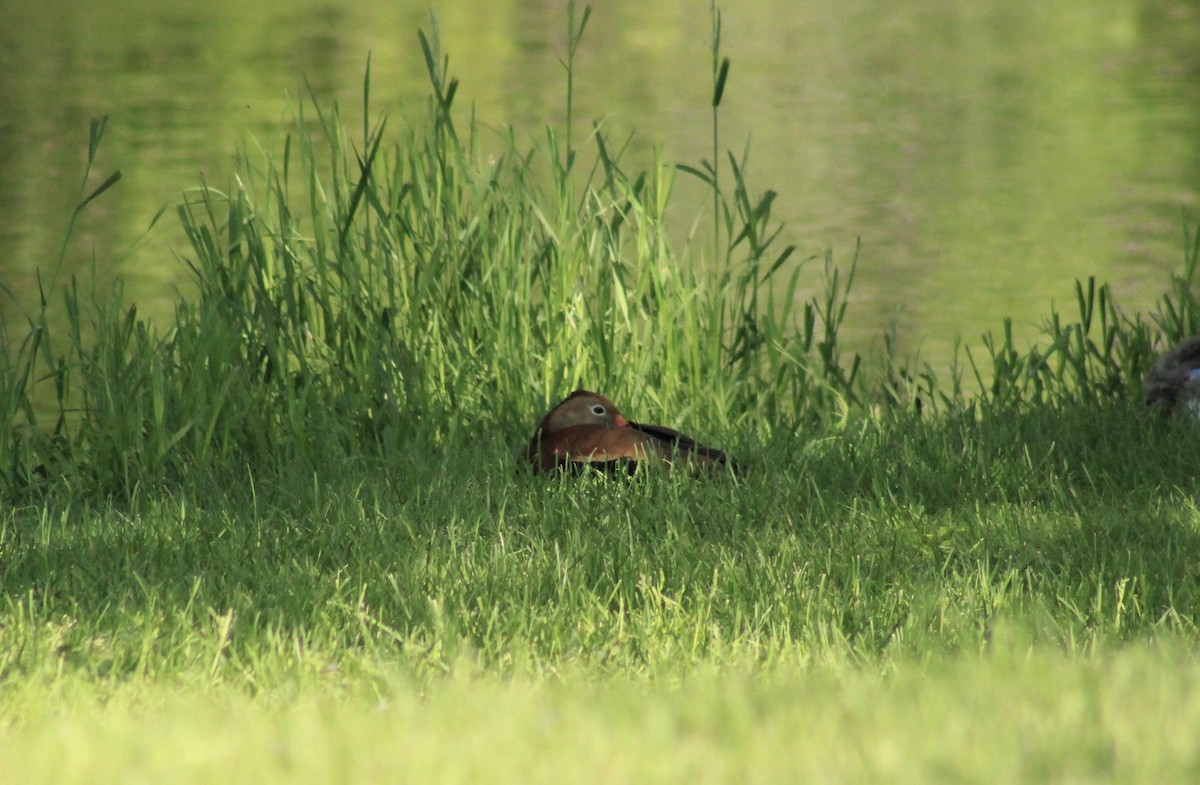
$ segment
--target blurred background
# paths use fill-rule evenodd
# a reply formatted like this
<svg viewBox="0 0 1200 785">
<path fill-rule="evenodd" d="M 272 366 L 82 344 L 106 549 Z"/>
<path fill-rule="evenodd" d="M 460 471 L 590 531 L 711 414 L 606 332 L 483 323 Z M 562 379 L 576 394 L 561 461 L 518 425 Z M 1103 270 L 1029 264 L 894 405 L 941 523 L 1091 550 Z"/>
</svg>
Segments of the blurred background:
<svg viewBox="0 0 1200 785">
<path fill-rule="evenodd" d="M 1184 219 L 1200 220 L 1200 3 L 1195 0 L 908 0 L 742 0 L 723 9 L 722 53 L 733 61 L 721 113 L 722 148 L 750 149 L 752 186 L 777 191 L 776 212 L 801 260 L 831 251 L 846 266 L 862 243 L 845 340 L 859 352 L 878 348 L 881 332 L 894 327 L 902 351 L 942 365 L 958 335 L 971 343 L 1012 316 L 1017 336 L 1032 335 L 1052 303 L 1071 308 L 1073 279 L 1094 275 L 1112 284 L 1126 310 L 1148 310 L 1182 260 Z M 179 291 L 186 290 L 186 245 L 170 213 L 147 235 L 153 215 L 202 181 L 226 190 L 240 144 L 277 153 L 307 90 L 339 103 L 348 122 L 361 116 L 363 74 L 370 54 L 372 109 L 389 113 L 391 127 L 421 118 L 428 82 L 416 33 L 436 14 L 451 73 L 461 81 L 455 106 L 461 123 L 472 109 L 488 131 L 533 141 L 565 121 L 566 0 L 275 1 L 0 0 L 0 281 L 16 298 L 0 293 L 0 316 L 12 325 L 37 304 L 37 270 L 48 285 L 91 270 L 126 280 L 126 298 L 154 320 L 169 320 Z M 630 161 L 649 167 L 657 149 L 667 163 L 696 163 L 711 156 L 711 20 L 706 0 L 607 1 L 595 4 L 576 64 L 577 142 L 599 120 L 614 141 L 634 132 Z M 119 168 L 122 182 L 86 209 L 59 271 L 59 249 L 82 184 L 90 117 L 111 117 L 91 186 Z M 678 241 L 702 246 L 709 235 L 705 196 L 682 174 L 672 210 Z M 811 287 L 819 285 L 820 261 L 811 262 Z"/>
</svg>

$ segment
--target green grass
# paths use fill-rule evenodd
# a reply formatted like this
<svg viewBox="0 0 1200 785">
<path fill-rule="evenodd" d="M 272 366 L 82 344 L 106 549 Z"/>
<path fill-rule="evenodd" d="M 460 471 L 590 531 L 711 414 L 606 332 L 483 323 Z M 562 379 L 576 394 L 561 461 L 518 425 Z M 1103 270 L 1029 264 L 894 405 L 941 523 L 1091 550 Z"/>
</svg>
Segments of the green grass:
<svg viewBox="0 0 1200 785">
<path fill-rule="evenodd" d="M 1037 414 L 1005 420 L 869 423 L 803 442 L 781 441 L 752 455 L 758 470 L 743 481 L 648 477 L 632 482 L 540 478 L 515 470 L 511 446 L 501 442 L 444 444 L 438 452 L 396 456 L 395 472 L 345 466 L 308 475 L 255 474 L 233 489 L 203 483 L 118 503 L 64 496 L 8 512 L 2 520 L 9 672 L 36 674 L 48 657 L 105 676 L 155 676 L 200 668 L 236 682 L 254 677 L 254 659 L 291 644 L 371 654 L 441 671 L 463 655 L 488 668 L 554 668 L 563 663 L 633 671 L 755 657 L 765 660 L 795 648 L 872 660 L 986 650 L 994 624 L 1022 625 L 1036 641 L 1078 652 L 1098 643 L 1193 632 L 1200 591 L 1190 568 L 1200 556 L 1195 491 L 1188 450 L 1197 430 L 1148 427 L 1138 412 L 1112 408 L 1102 437 L 1090 425 L 1097 411 Z"/>
<path fill-rule="evenodd" d="M 452 445 L 432 457 L 399 456 L 410 477 L 347 471 L 338 476 L 259 477 L 235 489 L 198 486 L 119 503 L 58 499 L 4 516 L 3 732 L 0 747 L 6 774 L 26 782 L 184 778 L 474 781 L 712 780 L 812 777 L 833 782 L 980 781 L 1188 782 L 1197 767 L 1196 561 L 1200 556 L 1196 485 L 1186 455 L 1196 433 L 1146 424 L 1136 410 L 1110 409 L 992 421 L 912 421 L 766 446 L 755 456 L 789 469 L 751 475 L 744 485 L 649 476 L 638 482 L 544 480 L 513 472 L 508 444 Z M 1111 427 L 1100 440 L 1086 422 L 1099 413 Z"/>
<path fill-rule="evenodd" d="M 346 131 L 337 108 L 309 101 L 277 152 L 243 151 L 229 187 L 189 190 L 179 207 L 196 294 L 179 302 L 173 326 L 153 327 L 120 297 L 46 280 L 22 335 L 5 335 L 0 383 L 0 771 L 20 782 L 336 778 L 348 781 L 766 781 L 1193 782 L 1196 774 L 1200 492 L 1194 457 L 1200 424 L 1145 416 L 1137 385 L 1157 348 L 1200 330 L 1194 283 L 1200 240 L 1188 235 L 1181 269 L 1150 316 L 1125 314 L 1107 287 L 1080 281 L 1073 315 L 1050 312 L 1038 341 L 1018 347 L 1009 326 L 962 351 L 948 374 L 894 356 L 850 357 L 840 347 L 854 268 L 798 262 L 769 216 L 773 193 L 752 191 L 745 154 L 718 161 L 719 104 L 729 70 L 714 8 L 714 159 L 680 167 L 633 168 L 597 129 L 584 147 L 551 129 L 529 145 L 457 121 L 456 88 L 434 38 L 422 37 L 432 89 L 425 119 L 397 130 L 371 115 L 367 78 L 360 131 Z M 634 418 L 660 420 L 727 448 L 749 467 L 744 477 L 544 478 L 517 468 L 516 457 L 546 406 L 580 384 L 607 392 Z M 713 190 L 712 239 L 675 249 L 667 221 L 675 174 L 701 177 Z M 568 15 L 568 65 L 590 14 Z M 118 181 L 113 175 L 80 196 L 80 209 Z M 106 127 L 95 123 L 89 143 L 89 173 Z"/>
<path fill-rule="evenodd" d="M 267 783 L 292 781 L 522 783 L 798 781 L 842 783 L 975 782 L 1193 782 L 1199 763 L 1194 731 L 1200 716 L 1200 674 L 1194 653 L 1181 645 L 1137 645 L 1101 655 L 1069 658 L 1055 652 L 1023 653 L 1019 647 L 980 658 L 904 666 L 882 675 L 846 662 L 797 663 L 773 669 L 697 670 L 672 680 L 609 677 L 571 668 L 548 679 L 538 674 L 505 679 L 464 667 L 433 683 L 377 672 L 374 691 L 344 690 L 347 675 L 333 670 L 309 681 L 298 695 L 251 697 L 237 690 L 133 686 L 101 703 L 89 695 L 30 695 L 37 708 L 53 701 L 63 715 L 39 711 L 0 737 L 6 776 L 20 782 L 198 782 Z"/>
</svg>

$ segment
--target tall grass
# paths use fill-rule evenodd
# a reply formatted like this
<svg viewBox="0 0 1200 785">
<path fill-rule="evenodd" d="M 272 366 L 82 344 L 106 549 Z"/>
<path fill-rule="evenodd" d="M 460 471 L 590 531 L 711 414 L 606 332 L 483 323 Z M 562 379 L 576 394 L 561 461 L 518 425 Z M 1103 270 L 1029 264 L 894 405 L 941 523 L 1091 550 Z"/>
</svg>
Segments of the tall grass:
<svg viewBox="0 0 1200 785">
<path fill-rule="evenodd" d="M 617 393 L 630 406 L 670 407 L 729 431 L 754 411 L 785 428 L 859 394 L 838 373 L 837 337 L 846 291 L 834 284 L 823 298 L 804 304 L 805 319 L 792 319 L 800 267 L 780 293 L 767 293 L 768 282 L 792 252 L 787 248 L 765 272 L 762 264 L 779 231 L 770 220 L 771 193 L 753 198 L 741 164 L 730 157 L 735 187 L 729 196 L 713 185 L 730 245 L 716 267 L 673 250 L 665 217 L 674 171 L 660 160 L 633 172 L 598 127 L 590 134 L 591 165 L 579 167 L 572 138 L 549 129 L 544 141 L 522 146 L 513 135 L 497 139 L 455 119 L 456 80 L 451 79 L 435 32 L 419 36 L 432 88 L 424 120 L 391 134 L 387 116 L 372 119 L 370 73 L 364 81 L 361 129 L 350 134 L 338 106 L 310 99 L 277 153 L 242 152 L 229 188 L 204 185 L 188 193 L 177 214 L 190 242 L 187 257 L 198 295 L 178 305 L 174 328 L 159 334 L 117 300 L 90 303 L 72 286 L 65 292 L 69 322 L 66 346 L 50 355 L 32 343 L 5 358 L 16 372 L 3 404 L 12 412 L 26 410 L 41 390 L 35 364 L 52 367 L 59 418 L 56 442 L 38 441 L 33 417 L 9 417 L 3 425 L 8 486 L 19 485 L 36 470 L 128 493 L 136 484 L 185 474 L 194 466 L 274 464 L 321 455 L 376 455 L 421 434 L 437 441 L 461 430 L 510 433 L 564 392 L 582 385 Z M 568 32 L 573 53 L 589 16 Z"/>
<path fill-rule="evenodd" d="M 550 402 L 580 385 L 608 391 L 633 409 L 667 410 L 748 442 L 855 415 L 1072 402 L 1127 397 L 1149 362 L 1157 335 L 1144 319 L 1123 314 L 1106 285 L 1077 284 L 1077 316 L 1051 315 L 1034 346 L 1017 347 L 1009 323 L 979 351 L 966 348 L 947 378 L 890 354 L 879 370 L 866 372 L 861 357 L 844 355 L 838 336 L 847 317 L 854 267 L 798 263 L 772 215 L 773 191 L 756 192 L 747 179 L 749 149 L 719 161 L 719 109 L 732 69 L 720 52 L 720 13 L 713 5 L 713 158 L 696 164 L 632 166 L 597 126 L 588 137 L 586 166 L 569 126 L 530 143 L 481 130 L 472 113 L 464 126 L 435 26 L 419 37 L 431 86 L 424 117 L 400 128 L 372 108 L 369 66 L 364 80 L 360 125 L 349 131 L 339 107 L 310 96 L 278 150 L 242 149 L 228 187 L 205 184 L 188 192 L 176 212 L 191 245 L 185 252 L 197 295 L 179 302 L 171 329 L 156 331 L 115 293 L 89 297 L 73 283 L 65 288 L 66 335 L 50 336 L 47 296 L 24 337 L 4 336 L 0 398 L 0 468 L 4 493 L 19 493 L 48 479 L 119 494 L 202 470 L 239 473 L 246 467 L 312 465 L 336 456 L 375 460 L 414 440 L 430 444 L 480 435 L 513 440 Z M 666 217 L 676 171 L 698 177 L 711 188 L 714 247 L 710 259 L 673 248 Z M 1168 340 L 1196 330 L 1193 281 L 1198 245 L 1191 238 L 1185 269 L 1153 318 Z M 567 104 L 572 108 L 576 49 L 591 13 L 568 6 Z M 797 292 L 819 276 L 821 293 L 804 301 Z M 103 133 L 90 138 L 90 162 Z M 79 207 L 116 182 L 111 177 Z"/>
</svg>

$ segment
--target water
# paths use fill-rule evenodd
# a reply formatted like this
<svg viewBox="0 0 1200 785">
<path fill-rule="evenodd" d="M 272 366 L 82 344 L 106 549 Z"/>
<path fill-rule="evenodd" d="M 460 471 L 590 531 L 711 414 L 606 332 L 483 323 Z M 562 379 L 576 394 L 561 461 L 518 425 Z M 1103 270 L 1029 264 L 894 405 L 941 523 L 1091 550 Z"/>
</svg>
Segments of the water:
<svg viewBox="0 0 1200 785">
<path fill-rule="evenodd" d="M 1054 303 L 1069 307 L 1073 280 L 1091 275 L 1111 283 L 1128 309 L 1147 310 L 1182 259 L 1183 217 L 1200 217 L 1200 4 L 1189 2 L 982 0 L 976 2 L 851 0 L 744 0 L 724 10 L 723 52 L 734 63 L 722 110 L 722 146 L 739 150 L 750 139 L 752 183 L 780 192 L 775 209 L 804 258 L 826 251 L 848 264 L 858 240 L 863 244 L 848 330 L 862 349 L 893 325 L 904 349 L 944 363 L 955 335 L 972 342 L 1010 315 L 1026 337 Z M 202 180 L 226 188 L 239 144 L 277 149 L 291 112 L 309 89 L 351 111 L 360 105 L 365 58 L 371 55 L 373 104 L 398 118 L 419 111 L 427 83 L 415 30 L 428 24 L 426 2 L 193 2 L 0 0 L 0 280 L 20 301 L 1 298 L 0 315 L 11 321 L 36 302 L 36 273 L 60 283 L 93 263 L 105 275 L 121 275 L 141 313 L 168 320 L 183 274 L 184 245 L 170 214 L 147 236 L 151 216 Z M 613 138 L 635 130 L 634 156 L 661 147 L 667 160 L 695 163 L 711 154 L 708 3 L 677 0 L 644 3 L 598 2 L 582 44 L 576 79 L 576 111 L 581 132 L 602 117 Z M 443 45 L 461 85 L 457 104 L 497 129 L 511 124 L 526 138 L 564 119 L 564 3 L 444 0 L 436 4 Z M 60 270 L 59 247 L 80 187 L 90 117 L 111 117 L 91 185 L 119 168 L 121 184 L 86 209 Z M 706 203 L 683 181 L 675 214 L 684 235 Z"/>
</svg>

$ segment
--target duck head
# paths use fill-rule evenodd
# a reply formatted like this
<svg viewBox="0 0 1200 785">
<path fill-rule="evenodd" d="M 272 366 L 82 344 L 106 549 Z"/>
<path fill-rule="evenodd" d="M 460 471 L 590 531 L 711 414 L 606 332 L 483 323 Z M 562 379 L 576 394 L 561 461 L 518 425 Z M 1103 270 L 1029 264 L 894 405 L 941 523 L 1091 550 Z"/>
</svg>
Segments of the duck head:
<svg viewBox="0 0 1200 785">
<path fill-rule="evenodd" d="M 608 428 L 629 426 L 629 422 L 623 417 L 612 402 L 604 396 L 579 388 L 555 407 L 544 417 L 538 427 L 539 431 L 549 434 L 557 433 L 573 427 L 582 426 L 596 426 Z"/>
</svg>

